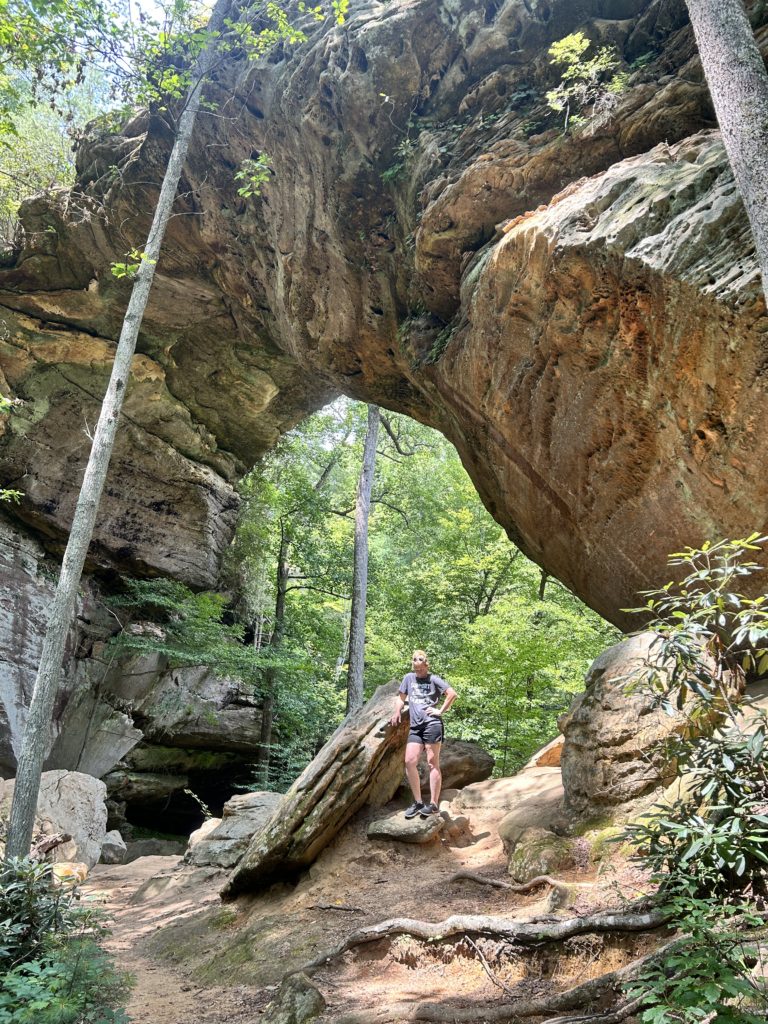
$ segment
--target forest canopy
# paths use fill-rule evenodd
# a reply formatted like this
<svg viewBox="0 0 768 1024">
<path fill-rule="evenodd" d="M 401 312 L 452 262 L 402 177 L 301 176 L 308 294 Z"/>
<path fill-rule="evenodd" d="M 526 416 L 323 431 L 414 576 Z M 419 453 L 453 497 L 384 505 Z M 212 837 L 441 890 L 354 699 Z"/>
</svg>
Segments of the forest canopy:
<svg viewBox="0 0 768 1024">
<path fill-rule="evenodd" d="M 449 737 L 475 740 L 495 756 L 497 774 L 511 774 L 557 732 L 557 719 L 583 685 L 584 672 L 600 651 L 621 637 L 618 631 L 585 606 L 558 581 L 547 577 L 514 546 L 483 506 L 453 447 L 438 433 L 402 416 L 383 414 L 387 428 L 379 434 L 371 518 L 365 668 L 366 697 L 379 685 L 407 672 L 412 648 L 427 648 L 433 670 L 448 679 L 461 695 L 446 723 Z M 287 434 L 276 448 L 241 484 L 243 502 L 239 525 L 225 567 L 222 596 L 193 595 L 178 584 L 134 584 L 131 598 L 118 598 L 172 624 L 160 646 L 172 660 L 209 664 L 215 671 L 240 677 L 251 696 L 274 696 L 274 735 L 267 784 L 282 789 L 315 753 L 344 715 L 349 633 L 355 490 L 365 431 L 366 406 L 341 399 Z M 124 634 L 118 643 L 132 648 L 159 647 L 157 636 Z M 274 649 L 278 587 L 284 587 L 280 649 Z"/>
</svg>

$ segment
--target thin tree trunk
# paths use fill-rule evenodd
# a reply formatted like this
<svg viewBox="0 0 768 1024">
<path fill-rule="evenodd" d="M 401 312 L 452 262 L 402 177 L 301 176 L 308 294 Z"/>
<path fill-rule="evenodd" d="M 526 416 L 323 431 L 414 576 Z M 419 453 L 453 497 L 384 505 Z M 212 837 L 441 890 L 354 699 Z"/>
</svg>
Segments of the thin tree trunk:
<svg viewBox="0 0 768 1024">
<path fill-rule="evenodd" d="M 265 671 L 266 688 L 261 710 L 262 714 L 259 747 L 255 762 L 255 773 L 257 782 L 261 785 L 267 785 L 271 754 L 275 699 L 278 680 L 278 669 L 271 667 Z M 290 535 L 287 528 L 281 524 L 281 536 L 277 564 L 275 613 L 272 633 L 269 646 L 273 652 L 279 651 L 285 634 L 286 602 L 287 588 L 290 571 L 289 565 Z"/>
<path fill-rule="evenodd" d="M 379 423 L 379 410 L 377 406 L 368 405 L 368 423 L 356 502 L 353 581 L 352 603 L 350 621 L 350 651 L 346 710 L 348 714 L 357 710 L 363 706 L 365 633 L 368 569 L 368 529 Z"/>
<path fill-rule="evenodd" d="M 30 849 L 36 808 L 52 713 L 60 677 L 67 635 L 73 620 L 79 583 L 92 534 L 117 430 L 120 413 L 129 380 L 131 363 L 170 215 L 200 104 L 202 85 L 215 60 L 217 41 L 230 0 L 218 0 L 209 23 L 209 30 L 213 35 L 199 58 L 163 180 L 152 224 L 127 308 L 116 350 L 112 373 L 104 400 L 79 495 L 43 644 L 41 658 L 23 737 L 9 822 L 7 856 L 24 857 Z"/>
<path fill-rule="evenodd" d="M 747 213 L 755 243 L 765 296 L 768 304 L 768 144 L 768 75 L 741 0 L 686 0 L 705 75 L 720 127 L 727 154 Z"/>
<path fill-rule="evenodd" d="M 540 582 L 538 592 L 538 599 L 543 600 L 545 596 L 545 592 L 546 586 L 548 579 L 548 574 L 545 570 L 541 569 L 540 572 Z"/>
</svg>

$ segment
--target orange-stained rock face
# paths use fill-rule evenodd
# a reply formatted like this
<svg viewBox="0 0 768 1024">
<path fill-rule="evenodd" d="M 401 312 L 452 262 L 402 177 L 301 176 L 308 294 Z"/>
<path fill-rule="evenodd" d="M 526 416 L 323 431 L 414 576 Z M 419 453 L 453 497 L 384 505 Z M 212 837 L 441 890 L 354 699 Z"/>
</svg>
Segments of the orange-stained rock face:
<svg viewBox="0 0 768 1024">
<path fill-rule="evenodd" d="M 141 337 L 129 426 L 113 470 L 95 557 L 109 565 L 150 568 L 201 584 L 212 581 L 233 520 L 232 480 L 299 418 L 339 391 L 408 413 L 439 428 L 455 443 L 488 508 L 532 557 L 616 623 L 639 589 L 664 580 L 666 554 L 685 543 L 765 529 L 765 316 L 747 224 L 717 136 L 682 0 L 557 0 L 547 3 L 354 2 L 347 26 L 323 28 L 292 55 L 225 68 L 211 94 L 223 116 L 202 115 Z M 111 278 L 109 263 L 143 240 L 170 142 L 161 123 L 139 114 L 118 135 L 92 139 L 79 151 L 79 194 L 27 205 L 23 245 L 0 272 L 0 364 L 8 391 L 25 402 L 5 422 L 0 457 L 8 481 L 28 494 L 18 514 L 41 532 L 62 536 L 84 458 L 83 407 L 90 423 L 104 382 L 103 353 L 117 335 L 128 286 Z M 551 43 L 579 27 L 621 51 L 633 74 L 609 121 L 583 125 L 567 136 L 543 96 L 558 80 L 547 53 Z M 234 174 L 242 159 L 268 151 L 274 176 L 257 201 L 239 198 Z"/>
</svg>

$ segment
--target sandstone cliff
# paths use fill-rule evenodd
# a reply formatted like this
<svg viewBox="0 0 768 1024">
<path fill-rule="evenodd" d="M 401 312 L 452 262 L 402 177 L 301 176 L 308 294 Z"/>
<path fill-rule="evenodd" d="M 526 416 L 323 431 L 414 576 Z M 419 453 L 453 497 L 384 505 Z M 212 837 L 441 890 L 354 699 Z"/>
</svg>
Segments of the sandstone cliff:
<svg viewBox="0 0 768 1024">
<path fill-rule="evenodd" d="M 210 90 L 218 112 L 201 119 L 141 339 L 120 442 L 92 552 L 92 566 L 168 573 L 195 585 L 211 585 L 235 518 L 234 480 L 287 428 L 338 391 L 399 410 L 438 427 L 455 443 L 487 506 L 526 552 L 616 623 L 638 588 L 660 581 L 667 551 L 705 538 L 765 529 L 765 315 L 748 228 L 717 134 L 682 0 L 509 0 L 503 1 L 361 0 L 343 27 L 320 27 L 294 52 L 279 50 L 258 64 L 230 63 Z M 5 420 L 0 449 L 3 480 L 26 494 L 15 514 L 55 554 L 66 529 L 128 287 L 110 276 L 109 263 L 142 241 L 171 141 L 160 119 L 140 112 L 116 134 L 94 132 L 78 153 L 78 185 L 72 192 L 26 204 L 21 242 L 0 273 L 0 386 L 21 402 Z M 577 28 L 617 46 L 634 71 L 611 120 L 565 136 L 543 98 L 558 76 L 546 53 L 550 43 Z M 234 172 L 242 160 L 264 151 L 272 157 L 273 177 L 257 202 L 238 197 Z M 758 38 L 768 43 L 767 17 L 754 7 Z"/>
</svg>

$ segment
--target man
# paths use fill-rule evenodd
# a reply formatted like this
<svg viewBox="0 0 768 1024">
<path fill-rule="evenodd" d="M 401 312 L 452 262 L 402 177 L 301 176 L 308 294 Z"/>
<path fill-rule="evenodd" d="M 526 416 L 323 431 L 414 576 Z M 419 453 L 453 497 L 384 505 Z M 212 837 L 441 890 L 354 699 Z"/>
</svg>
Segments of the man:
<svg viewBox="0 0 768 1024">
<path fill-rule="evenodd" d="M 412 672 L 405 675 L 400 686 L 395 711 L 391 719 L 391 725 L 399 725 L 406 700 L 409 709 L 410 728 L 405 755 L 405 765 L 406 775 L 415 801 L 406 810 L 405 817 L 410 819 L 420 815 L 423 819 L 437 813 L 441 788 L 440 751 L 444 733 L 442 715 L 450 708 L 457 696 L 456 691 L 437 675 L 430 673 L 428 658 L 424 651 L 415 650 L 412 659 Z M 429 768 L 430 802 L 426 804 L 422 803 L 418 764 L 423 749 L 425 749 Z M 442 695 L 444 699 L 441 708 L 435 706 Z"/>
</svg>

